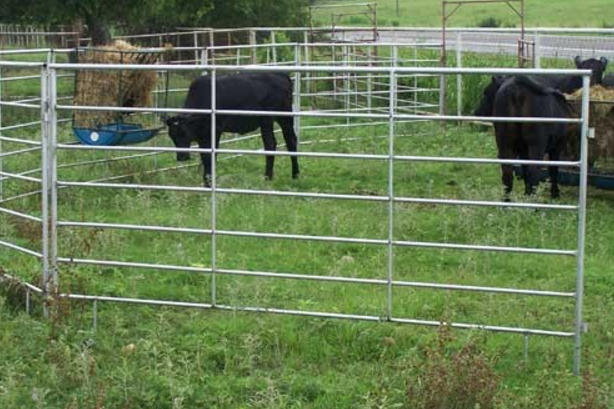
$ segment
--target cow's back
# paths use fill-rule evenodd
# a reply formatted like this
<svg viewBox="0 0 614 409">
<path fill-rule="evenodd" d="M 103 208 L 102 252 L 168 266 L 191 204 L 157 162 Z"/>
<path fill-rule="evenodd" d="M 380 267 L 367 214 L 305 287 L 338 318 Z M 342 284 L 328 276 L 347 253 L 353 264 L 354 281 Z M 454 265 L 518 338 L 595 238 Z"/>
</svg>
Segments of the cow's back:
<svg viewBox="0 0 614 409">
<path fill-rule="evenodd" d="M 189 109 L 209 109 L 211 106 L 211 76 L 200 76 L 191 83 L 184 103 L 184 108 Z"/>
<path fill-rule="evenodd" d="M 518 76 L 503 85 L 496 95 L 494 115 L 504 117 L 539 117 L 568 118 L 572 116 L 571 109 L 561 93 L 549 88 L 529 77 Z M 539 123 L 523 123 L 519 124 L 502 124 L 495 127 L 502 131 L 496 137 L 504 139 L 511 143 L 519 143 L 514 141 L 522 141 L 529 145 L 537 144 L 549 147 L 561 144 L 567 138 L 568 126 L 563 123 L 553 123 L 549 124 Z"/>
<path fill-rule="evenodd" d="M 495 116 L 539 117 L 549 117 L 564 118 L 569 116 L 569 108 L 564 96 L 556 89 L 545 84 L 531 76 L 516 76 L 502 85 L 497 94 L 495 100 Z"/>
<path fill-rule="evenodd" d="M 292 111 L 292 83 L 289 76 L 284 73 L 244 73 L 216 77 L 216 109 L 237 110 Z M 184 108 L 211 109 L 211 76 L 201 76 L 192 82 L 184 104 Z"/>
</svg>

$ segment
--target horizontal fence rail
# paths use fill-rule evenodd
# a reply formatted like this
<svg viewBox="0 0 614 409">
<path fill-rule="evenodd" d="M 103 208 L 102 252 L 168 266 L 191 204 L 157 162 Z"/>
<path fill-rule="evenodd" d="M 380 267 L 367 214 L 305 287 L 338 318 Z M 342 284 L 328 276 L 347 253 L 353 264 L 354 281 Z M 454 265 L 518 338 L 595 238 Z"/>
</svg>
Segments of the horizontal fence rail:
<svg viewBox="0 0 614 409">
<path fill-rule="evenodd" d="M 43 229 L 42 252 L 37 252 L 7 241 L 0 241 L 1 247 L 36 257 L 43 263 L 43 295 L 60 288 L 58 271 L 66 264 L 102 267 L 106 266 L 182 272 L 207 275 L 211 281 L 211 301 L 203 303 L 87 294 L 59 294 L 66 299 L 117 302 L 319 317 L 430 326 L 449 325 L 454 328 L 477 329 L 508 333 L 574 338 L 574 371 L 579 370 L 582 323 L 582 301 L 586 199 L 588 108 L 588 85 L 591 72 L 587 70 L 521 69 L 378 66 L 303 65 L 298 61 L 286 65 L 158 64 L 154 65 L 110 64 L 19 63 L 0 60 L 0 68 L 40 68 L 41 94 L 38 105 L 16 102 L 0 101 L 0 106 L 41 109 L 41 121 L 20 124 L 24 126 L 40 126 L 43 133 L 39 141 L 0 135 L 0 141 L 35 146 L 11 151 L 0 151 L 0 160 L 41 151 L 41 168 L 18 172 L 0 169 L 1 181 L 32 182 L 41 187 L 34 193 L 41 196 L 42 216 L 34 216 L 2 206 L 10 197 L 0 197 L 0 213 L 39 223 Z M 188 114 L 209 117 L 212 130 L 219 115 L 293 117 L 296 122 L 302 118 L 331 118 L 379 120 L 387 129 L 387 152 L 379 154 L 367 154 L 311 151 L 289 152 L 226 147 L 198 148 L 180 148 L 164 146 L 92 146 L 58 142 L 58 113 L 97 112 L 113 113 Z M 71 180 L 69 176 L 58 176 L 58 170 L 80 166 L 111 165 L 115 162 L 180 152 L 219 155 L 220 159 L 239 156 L 282 156 L 336 160 L 349 159 L 387 162 L 386 192 L 372 195 L 314 191 L 287 191 L 229 188 L 217 186 L 215 160 L 212 165 L 212 185 L 208 187 L 111 182 L 125 175 L 111 176 L 106 180 Z M 115 71 L 200 72 L 215 78 L 218 74 L 238 72 L 286 72 L 294 75 L 294 92 L 299 92 L 294 112 L 229 110 L 216 108 L 216 81 L 212 82 L 212 107 L 207 109 L 94 106 L 60 103 L 65 97 L 58 95 L 57 82 L 62 73 L 88 70 Z M 575 75 L 583 77 L 583 109 L 579 118 L 521 117 L 486 117 L 401 112 L 411 106 L 397 105 L 406 91 L 433 91 L 397 84 L 402 76 L 521 75 Z M 400 240 L 394 235 L 396 204 L 534 209 L 578 213 L 577 247 L 573 249 L 409 240 Z M 394 164 L 403 162 L 467 164 L 474 165 L 521 165 L 562 166 L 578 168 L 581 174 L 578 204 L 530 203 L 510 203 L 501 201 L 444 199 L 405 196 L 395 193 Z M 395 153 L 396 125 L 403 121 L 464 122 L 477 121 L 491 122 L 579 124 L 582 135 L 581 159 L 561 161 L 405 155 Z M 574 291 L 516 288 L 398 280 L 395 276 L 394 250 L 404 248 L 525 254 L 576 259 L 576 285 Z M 281 198 L 358 201 L 386 204 L 387 208 L 387 230 L 376 237 L 360 237 L 223 229 L 216 224 L 222 210 L 218 202 L 223 195 L 268 196 Z M 572 331 L 465 323 L 448 323 L 397 316 L 394 311 L 392 288 L 407 288 L 477 292 L 506 295 L 548 297 L 573 300 L 575 308 L 575 325 Z M 365 245 L 382 247 L 388 251 L 384 277 L 369 278 L 225 268 L 218 258 L 217 241 L 219 237 Z M 249 306 L 229 305 L 217 302 L 216 281 L 217 276 L 240 276 L 369 285 L 387 289 L 385 313 L 381 316 Z M 211 204 L 209 228 L 150 225 L 81 220 L 59 214 L 58 193 L 59 189 L 124 189 L 194 193 L 208 197 Z M 66 229 L 106 229 L 206 236 L 212 245 L 208 266 L 194 266 L 74 257 L 60 243 L 57 232 Z M 308 109 L 301 105 L 301 99 L 322 95 L 310 92 L 307 86 L 315 73 L 325 73 L 331 82 L 361 73 L 365 82 L 381 80 L 378 93 L 385 105 L 358 112 L 345 109 L 334 111 Z M 68 151 L 77 155 L 83 152 L 130 153 L 124 156 L 64 163 L 57 158 Z M 209 47 L 208 51 L 244 50 L 247 46 Z M 348 87 L 343 90 L 343 98 L 354 98 L 361 93 Z M 4 126 L 0 123 L 0 131 L 16 130 L 19 125 Z M 270 45 L 257 45 L 254 49 L 267 49 Z M 237 143 L 249 137 L 239 137 L 230 142 Z M 33 80 L 35 76 L 22 76 L 21 80 Z M 279 43 L 276 47 L 297 45 Z M 334 96 L 333 90 L 324 95 Z M 353 101 L 358 108 L 366 108 Z M 422 102 L 414 100 L 415 107 Z"/>
</svg>

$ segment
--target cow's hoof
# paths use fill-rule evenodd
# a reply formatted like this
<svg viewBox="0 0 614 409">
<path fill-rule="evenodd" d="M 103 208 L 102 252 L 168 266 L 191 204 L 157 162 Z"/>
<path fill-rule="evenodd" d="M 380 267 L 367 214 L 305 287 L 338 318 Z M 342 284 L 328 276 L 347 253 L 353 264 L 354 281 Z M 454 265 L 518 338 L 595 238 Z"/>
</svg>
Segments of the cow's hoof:
<svg viewBox="0 0 614 409">
<path fill-rule="evenodd" d="M 265 181 L 270 181 L 274 178 L 273 177 L 272 175 L 264 175 L 264 177 L 263 177 Z"/>
<path fill-rule="evenodd" d="M 204 187 L 209 188 L 212 186 L 212 177 L 210 175 L 206 175 L 204 178 Z"/>
<path fill-rule="evenodd" d="M 300 172 L 296 172 L 298 173 L 294 173 L 292 176 L 293 179 L 298 179 L 300 174 Z"/>
</svg>

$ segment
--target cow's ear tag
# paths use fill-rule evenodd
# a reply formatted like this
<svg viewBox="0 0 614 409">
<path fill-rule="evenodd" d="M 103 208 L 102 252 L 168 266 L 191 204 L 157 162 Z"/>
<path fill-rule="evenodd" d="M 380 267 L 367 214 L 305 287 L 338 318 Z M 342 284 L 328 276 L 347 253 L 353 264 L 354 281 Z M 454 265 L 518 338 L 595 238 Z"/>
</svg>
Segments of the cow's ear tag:
<svg viewBox="0 0 614 409">
<path fill-rule="evenodd" d="M 596 128 L 593 127 L 589 128 L 588 133 L 588 138 L 591 139 L 595 139 L 595 129 Z"/>
</svg>

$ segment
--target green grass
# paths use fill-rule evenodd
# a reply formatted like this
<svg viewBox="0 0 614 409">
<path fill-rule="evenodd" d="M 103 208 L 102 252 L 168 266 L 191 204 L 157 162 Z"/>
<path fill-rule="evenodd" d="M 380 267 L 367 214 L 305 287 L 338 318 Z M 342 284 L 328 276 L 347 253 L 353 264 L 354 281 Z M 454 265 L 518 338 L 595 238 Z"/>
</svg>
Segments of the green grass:
<svg viewBox="0 0 614 409">
<path fill-rule="evenodd" d="M 614 403 L 614 385 L 610 375 L 614 363 L 612 246 L 614 193 L 590 189 L 588 207 L 585 316 L 590 331 L 584 335 L 583 379 L 571 376 L 571 340 L 530 337 L 528 361 L 524 362 L 522 336 L 466 331 L 438 332 L 431 328 L 219 311 L 205 311 L 99 303 L 98 331 L 92 331 L 92 304 L 63 302 L 52 320 L 42 318 L 40 301 L 34 300 L 32 315 L 24 314 L 24 292 L 18 287 L 2 284 L 0 297 L 0 407 L 69 408 L 307 408 L 475 408 L 467 391 L 488 390 L 498 408 L 610 408 Z M 511 246 L 571 248 L 575 247 L 575 214 L 520 210 L 399 204 L 394 207 L 394 239 Z M 217 198 L 218 229 L 387 239 L 387 203 L 303 199 L 221 194 Z M 395 280 L 574 291 L 575 261 L 569 258 L 404 248 L 394 251 Z M 387 252 L 384 246 L 228 237 L 217 238 L 217 267 L 228 269 L 386 279 Z M 573 325 L 573 304 L 570 300 L 403 288 L 393 289 L 394 316 L 401 317 L 570 331 Z M 211 200 L 208 194 L 141 190 L 70 188 L 59 191 L 59 219 L 63 220 L 211 228 Z M 288 158 L 277 158 L 275 180 L 263 181 L 264 158 L 246 156 L 218 160 L 218 186 L 249 189 L 387 195 L 387 162 L 303 158 L 301 179 L 291 180 Z M 386 316 L 386 287 L 218 275 L 217 301 L 224 304 Z M 123 260 L 200 267 L 211 263 L 211 242 L 208 236 L 101 229 L 62 228 L 59 233 L 59 252 L 62 257 Z M 211 277 L 207 274 L 62 264 L 59 272 L 63 292 L 203 302 L 211 302 Z M 394 168 L 395 195 L 498 201 L 501 197 L 500 170 L 495 166 L 399 163 Z M 489 129 L 411 123 L 396 125 L 395 153 L 404 155 L 496 157 L 494 139 Z M 146 171 L 176 164 L 173 154 L 129 160 L 59 170 L 60 180 L 85 180 L 134 173 L 127 182 L 200 187 L 202 180 L 199 166 L 149 175 Z M 303 132 L 303 152 L 387 153 L 387 126 L 365 126 L 345 130 L 333 128 Z M 0 238 L 34 249 L 41 247 L 40 225 L 0 213 Z M 40 262 L 0 246 L 1 269 L 40 284 Z M 4 158 L 3 168 L 21 172 L 39 166 L 39 153 Z M 120 154 L 61 151 L 58 164 L 116 157 Z M 8 204 L 13 209 L 40 215 L 41 202 L 37 196 Z M 3 125 L 38 118 L 37 110 L 3 112 Z M 5 194 L 21 193 L 37 187 L 28 182 L 6 182 Z M 466 79 L 466 93 L 478 93 L 487 76 Z M 558 203 L 574 203 L 578 189 L 566 186 Z M 486 62 L 467 56 L 469 65 L 506 65 L 501 56 Z M 38 127 L 5 134 L 40 139 Z M 74 141 L 68 123 L 60 127 L 61 142 Z M 233 146 L 255 149 L 262 147 L 258 139 Z M 335 124 L 346 120 L 306 120 L 302 123 Z M 541 186 L 537 201 L 548 202 L 546 186 Z M 6 94 L 36 92 L 16 86 Z M 6 152 L 23 146 L 2 142 Z M 484 386 L 487 380 L 497 379 L 494 391 Z M 525 200 L 517 181 L 515 200 Z M 150 143 L 170 144 L 162 135 Z M 185 78 L 172 78 L 175 85 L 185 84 Z"/>
<path fill-rule="evenodd" d="M 578 0 L 558 0 L 555 5 L 550 0 L 526 0 L 525 5 L 526 25 L 530 27 L 611 27 L 614 13 L 608 0 L 587 0 L 582 2 L 580 8 Z M 382 26 L 426 26 L 441 27 L 441 1 L 429 0 L 399 0 L 401 13 L 397 14 L 397 0 L 375 0 L 377 7 L 378 24 Z M 519 17 L 504 3 L 499 4 L 465 5 L 460 8 L 449 21 L 449 27 L 476 27 L 482 22 L 490 18 L 496 19 L 501 27 L 520 27 Z M 363 16 L 347 16 L 338 23 L 344 25 L 369 25 L 368 19 Z M 331 25 L 330 9 L 325 9 L 317 12 L 316 16 L 321 23 Z M 340 3 L 336 1 L 320 0 L 315 4 Z M 350 11 L 360 12 L 365 8 L 357 8 Z"/>
<path fill-rule="evenodd" d="M 405 392 L 408 381 L 416 383 L 436 335 L 433 329 L 276 316 L 99 304 L 99 330 L 91 331 L 92 307 L 78 303 L 63 306 L 52 324 L 42 318 L 38 302 L 33 317 L 23 314 L 20 292 L 5 290 L 1 310 L 0 406 L 5 407 L 168 407 L 418 407 L 408 402 Z M 519 246 L 573 248 L 575 239 L 574 214 L 463 207 L 396 205 L 394 234 L 397 239 Z M 579 381 L 570 374 L 572 342 L 566 340 L 531 337 L 528 363 L 523 361 L 521 336 L 454 331 L 447 351 L 474 342 L 501 379 L 495 397 L 501 407 L 577 407 L 589 398 L 580 394 Z M 387 205 L 346 201 L 218 195 L 218 229 L 386 238 Z M 401 248 L 394 251 L 395 277 L 403 280 L 574 291 L 574 259 L 486 253 Z M 221 268 L 369 278 L 386 278 L 386 247 L 350 244 L 309 243 L 283 240 L 219 237 L 216 265 Z M 573 326 L 573 306 L 570 301 L 398 288 L 394 289 L 394 315 L 414 318 L 568 330 Z M 73 188 L 59 192 L 59 219 L 210 228 L 210 197 L 205 194 Z M 384 316 L 386 309 L 386 287 L 241 277 L 217 276 L 218 303 Z M 219 185 L 223 187 L 386 195 L 387 163 L 371 161 L 301 159 L 303 174 L 299 181 L 290 180 L 288 158 L 277 159 L 275 181 L 262 181 L 263 158 L 243 157 L 219 161 Z M 613 224 L 610 192 L 591 191 L 589 201 L 586 317 L 591 329 L 585 337 L 585 370 L 592 369 L 599 394 L 612 397 L 612 384 L 608 374 L 613 358 L 611 347 L 612 310 L 610 258 Z M 60 232 L 60 256 L 201 266 L 210 264 L 211 242 L 207 236 L 152 233 L 133 231 L 63 228 Z M 139 269 L 61 265 L 60 280 L 66 292 L 204 302 L 210 302 L 211 279 L 207 275 Z M 401 163 L 395 166 L 396 195 L 469 199 L 499 199 L 501 190 L 497 167 Z M 495 151 L 492 135 L 467 127 L 443 129 L 433 124 L 398 124 L 397 154 L 494 157 Z M 368 153 L 386 153 L 385 127 L 361 127 L 348 134 L 360 137 L 358 142 L 344 142 L 345 130 L 304 133 L 304 139 L 317 141 L 302 150 Z M 79 180 L 152 169 L 152 158 L 60 171 L 61 180 Z M 40 246 L 40 232 L 32 224 L 2 215 L 0 235 L 32 248 Z M 34 259 L 2 249 L 0 262 L 5 270 L 38 283 L 41 268 Z M 198 186 L 202 179 L 196 167 L 179 171 L 133 177 L 133 182 Z M 105 157 L 101 154 L 60 152 L 59 163 Z M 36 212 L 41 206 L 36 198 L 12 203 L 12 208 Z M 35 163 L 35 154 L 29 160 L 5 161 L 6 168 L 26 169 Z M 562 203 L 573 203 L 576 188 L 564 188 Z M 174 163 L 172 155 L 158 157 L 159 167 Z M 24 185 L 7 183 L 4 188 L 17 193 Z M 62 140 L 71 140 L 69 128 L 62 128 Z M 334 143 L 316 142 L 323 139 L 337 139 Z M 244 146 L 260 147 L 256 140 Z"/>
</svg>

